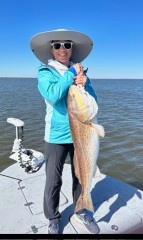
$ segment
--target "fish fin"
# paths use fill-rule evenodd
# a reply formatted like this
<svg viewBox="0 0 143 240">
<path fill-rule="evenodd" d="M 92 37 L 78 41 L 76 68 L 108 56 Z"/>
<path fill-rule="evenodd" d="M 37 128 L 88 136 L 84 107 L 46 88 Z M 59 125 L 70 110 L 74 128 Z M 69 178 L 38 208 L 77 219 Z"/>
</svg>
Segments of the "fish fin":
<svg viewBox="0 0 143 240">
<path fill-rule="evenodd" d="M 100 170 L 98 166 L 97 165 L 94 173 L 93 174 L 94 179 L 95 178 L 100 176 L 101 174 Z"/>
<path fill-rule="evenodd" d="M 74 166 L 76 177 L 77 177 L 79 182 L 80 182 L 80 176 L 79 169 L 80 169 L 79 165 L 79 161 L 78 161 L 76 149 L 74 151 Z"/>
<path fill-rule="evenodd" d="M 84 208 L 89 210 L 93 212 L 94 212 L 94 209 L 93 204 L 91 198 L 92 197 L 83 197 L 81 194 L 77 202 L 75 208 L 75 212 L 74 210 L 75 213 L 82 209 L 84 209 Z"/>
<path fill-rule="evenodd" d="M 95 129 L 100 137 L 104 137 L 105 135 L 104 127 L 102 125 L 91 123 L 91 124 Z"/>
</svg>

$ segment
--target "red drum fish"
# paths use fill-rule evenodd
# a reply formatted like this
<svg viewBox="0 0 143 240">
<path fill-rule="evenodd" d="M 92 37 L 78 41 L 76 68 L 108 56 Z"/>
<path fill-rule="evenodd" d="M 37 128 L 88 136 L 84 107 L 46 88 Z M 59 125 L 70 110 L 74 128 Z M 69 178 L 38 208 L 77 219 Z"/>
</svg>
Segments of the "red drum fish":
<svg viewBox="0 0 143 240">
<path fill-rule="evenodd" d="M 81 209 L 85 208 L 89 210 L 94 211 L 90 190 L 91 186 L 92 178 L 95 173 L 96 169 L 96 164 L 99 152 L 99 136 L 104 137 L 104 128 L 98 124 L 97 120 L 97 116 L 98 106 L 95 100 L 83 87 L 76 85 L 71 85 L 68 92 L 68 111 L 71 133 L 72 137 L 74 146 L 74 161 L 75 173 L 82 187 L 82 191 L 77 201 L 75 208 L 75 213 Z"/>
</svg>

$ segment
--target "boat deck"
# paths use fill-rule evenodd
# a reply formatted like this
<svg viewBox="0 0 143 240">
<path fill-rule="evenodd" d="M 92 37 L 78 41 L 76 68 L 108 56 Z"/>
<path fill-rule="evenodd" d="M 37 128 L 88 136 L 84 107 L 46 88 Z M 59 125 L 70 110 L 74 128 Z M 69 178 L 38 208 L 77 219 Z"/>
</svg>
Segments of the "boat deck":
<svg viewBox="0 0 143 240">
<path fill-rule="evenodd" d="M 43 196 L 45 181 L 45 168 L 43 164 L 42 168 L 36 173 L 32 174 L 25 173 L 23 169 L 19 167 L 17 162 L 0 173 L 0 190 L 1 194 L 0 199 L 0 232 L 3 234 L 7 233 L 10 234 L 47 234 L 47 221 L 43 213 Z M 91 192 L 94 205 L 94 217 L 100 229 L 100 234 L 115 234 L 138 233 L 143 233 L 143 192 L 140 190 L 114 178 L 100 173 L 95 177 L 93 178 Z M 88 233 L 81 224 L 76 221 L 73 216 L 72 191 L 72 184 L 71 173 L 69 164 L 65 164 L 63 175 L 63 183 L 60 198 L 61 225 L 60 232 L 66 234 L 88 234 Z"/>
</svg>

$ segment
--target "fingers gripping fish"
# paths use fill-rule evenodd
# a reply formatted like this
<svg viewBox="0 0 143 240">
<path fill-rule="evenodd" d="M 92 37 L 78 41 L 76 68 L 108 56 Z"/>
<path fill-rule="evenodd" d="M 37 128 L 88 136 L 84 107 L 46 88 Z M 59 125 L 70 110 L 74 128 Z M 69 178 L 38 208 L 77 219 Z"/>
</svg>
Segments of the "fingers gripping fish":
<svg viewBox="0 0 143 240">
<path fill-rule="evenodd" d="M 69 89 L 68 96 L 68 110 L 70 125 L 71 132 L 74 146 L 74 162 L 75 172 L 78 179 L 82 187 L 82 191 L 80 196 L 76 204 L 75 208 L 75 212 L 81 209 L 85 208 L 93 211 L 93 203 L 92 203 L 90 191 L 92 178 L 95 172 L 96 168 L 96 162 L 98 157 L 99 149 L 99 136 L 104 137 L 104 128 L 100 125 L 98 125 L 96 115 L 98 110 L 98 106 L 95 100 L 89 93 L 84 90 L 84 87 L 80 87 L 75 85 L 71 85 Z"/>
</svg>

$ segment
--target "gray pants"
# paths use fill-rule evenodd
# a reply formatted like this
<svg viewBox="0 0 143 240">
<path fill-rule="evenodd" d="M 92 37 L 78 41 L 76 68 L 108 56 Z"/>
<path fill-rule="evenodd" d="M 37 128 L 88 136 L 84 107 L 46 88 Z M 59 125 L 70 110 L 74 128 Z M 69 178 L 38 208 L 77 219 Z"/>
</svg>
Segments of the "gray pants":
<svg viewBox="0 0 143 240">
<path fill-rule="evenodd" d="M 46 170 L 46 179 L 44 195 L 44 213 L 46 218 L 51 220 L 53 219 L 58 220 L 56 219 L 61 217 L 59 210 L 60 190 L 61 190 L 62 182 L 62 173 L 64 164 L 68 153 L 69 153 L 70 158 L 71 162 L 71 166 L 73 182 L 72 188 L 73 200 L 75 206 L 75 204 L 78 199 L 81 192 L 81 186 L 76 177 L 75 174 L 73 163 L 74 149 L 73 144 L 53 144 L 45 142 L 45 150 Z"/>
</svg>

